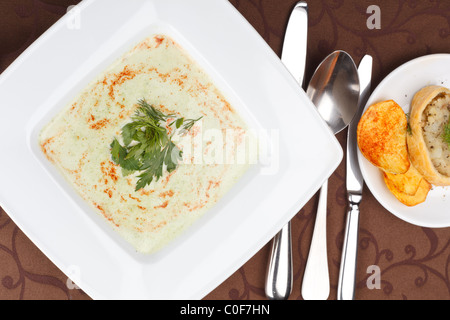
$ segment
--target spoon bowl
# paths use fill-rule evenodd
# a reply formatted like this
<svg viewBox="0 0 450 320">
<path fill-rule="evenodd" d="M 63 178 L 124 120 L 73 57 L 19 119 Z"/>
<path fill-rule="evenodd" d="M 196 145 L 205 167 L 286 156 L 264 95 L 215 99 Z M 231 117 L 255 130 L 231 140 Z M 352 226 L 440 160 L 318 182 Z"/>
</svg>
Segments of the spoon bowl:
<svg viewBox="0 0 450 320">
<path fill-rule="evenodd" d="M 310 82 L 307 90 L 307 94 L 314 104 L 322 117 L 327 123 L 332 131 L 336 134 L 346 128 L 353 118 L 357 110 L 360 90 L 359 79 L 356 65 L 350 55 L 344 51 L 335 51 L 323 60 L 316 70 Z"/>
<path fill-rule="evenodd" d="M 316 107 L 319 113 L 326 122 L 335 135 L 346 128 L 354 117 L 357 111 L 360 92 L 360 83 L 357 68 L 352 58 L 345 51 L 336 51 L 326 57 L 316 70 L 311 80 L 307 90 L 307 94 Z M 328 299 L 330 288 L 327 251 L 326 227 L 328 182 L 325 182 L 321 188 L 318 205 L 312 240 L 309 253 L 302 284 L 302 295 L 305 300 L 324 300 Z"/>
</svg>

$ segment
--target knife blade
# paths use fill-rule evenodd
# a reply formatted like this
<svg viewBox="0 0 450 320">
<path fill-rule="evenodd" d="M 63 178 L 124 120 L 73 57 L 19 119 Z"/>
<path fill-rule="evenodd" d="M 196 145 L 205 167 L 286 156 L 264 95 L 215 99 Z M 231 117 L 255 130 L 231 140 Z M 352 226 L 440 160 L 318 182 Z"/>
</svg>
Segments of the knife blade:
<svg viewBox="0 0 450 320">
<path fill-rule="evenodd" d="M 306 2 L 302 1 L 296 4 L 291 14 L 286 31 L 281 58 L 281 60 L 300 85 L 303 86 L 306 63 L 307 47 L 308 13 L 308 8 Z"/>
<path fill-rule="evenodd" d="M 362 199 L 362 194 L 364 183 L 363 177 L 360 168 L 358 158 L 357 135 L 357 128 L 358 124 L 370 95 L 373 63 L 373 58 L 369 55 L 365 55 L 362 60 L 358 69 L 361 91 L 359 102 L 358 110 L 348 129 L 346 171 L 347 169 L 346 179 L 347 193 L 349 201 L 349 207 L 347 215 L 344 240 L 342 253 L 337 295 L 338 300 L 353 300 L 355 291 L 356 269 L 358 243 L 359 215 L 359 206 Z"/>
<path fill-rule="evenodd" d="M 358 160 L 357 135 L 357 127 L 370 94 L 373 58 L 367 54 L 361 61 L 358 71 L 360 79 L 361 94 L 357 113 L 349 126 L 348 132 L 347 155 L 347 175 L 346 179 L 347 189 L 348 192 L 361 194 L 363 187 L 363 179 Z"/>
<path fill-rule="evenodd" d="M 267 297 L 272 300 L 286 300 L 290 295 L 292 291 L 292 283 L 293 279 L 292 264 L 291 224 L 289 221 L 278 234 L 273 238 L 267 271 L 266 278 L 265 292 Z M 288 70 L 299 84 L 303 87 L 304 81 L 304 76 L 306 64 L 308 23 L 308 8 L 306 2 L 302 1 L 296 4 L 292 11 L 289 19 L 284 41 L 281 60 Z"/>
</svg>

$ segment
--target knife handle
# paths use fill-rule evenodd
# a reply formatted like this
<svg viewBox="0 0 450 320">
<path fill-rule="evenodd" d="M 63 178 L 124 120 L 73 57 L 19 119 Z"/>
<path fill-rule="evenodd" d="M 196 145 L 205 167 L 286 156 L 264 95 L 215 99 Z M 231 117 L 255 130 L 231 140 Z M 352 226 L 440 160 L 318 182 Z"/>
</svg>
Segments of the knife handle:
<svg viewBox="0 0 450 320">
<path fill-rule="evenodd" d="M 274 238 L 272 243 L 271 254 L 267 270 L 265 292 L 267 297 L 272 300 L 287 300 L 292 290 L 292 280 L 293 282 L 292 271 L 291 224 L 289 221 L 278 234 Z"/>
<path fill-rule="evenodd" d="M 362 197 L 359 195 L 349 195 L 349 208 L 347 216 L 341 261 L 340 271 L 338 284 L 337 299 L 340 300 L 353 300 L 355 291 L 356 273 L 358 241 L 359 219 L 360 212 L 359 205 Z"/>
</svg>

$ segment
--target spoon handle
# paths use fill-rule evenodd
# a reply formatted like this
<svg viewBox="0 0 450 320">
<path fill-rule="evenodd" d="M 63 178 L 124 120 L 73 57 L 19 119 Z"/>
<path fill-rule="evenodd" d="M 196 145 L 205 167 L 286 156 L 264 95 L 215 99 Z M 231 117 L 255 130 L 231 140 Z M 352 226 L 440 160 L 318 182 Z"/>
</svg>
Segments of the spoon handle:
<svg viewBox="0 0 450 320">
<path fill-rule="evenodd" d="M 330 284 L 328 267 L 326 227 L 327 207 L 328 181 L 326 181 L 321 188 L 318 207 L 312 240 L 309 253 L 302 284 L 302 297 L 306 300 L 327 300 L 330 292 Z"/>
</svg>

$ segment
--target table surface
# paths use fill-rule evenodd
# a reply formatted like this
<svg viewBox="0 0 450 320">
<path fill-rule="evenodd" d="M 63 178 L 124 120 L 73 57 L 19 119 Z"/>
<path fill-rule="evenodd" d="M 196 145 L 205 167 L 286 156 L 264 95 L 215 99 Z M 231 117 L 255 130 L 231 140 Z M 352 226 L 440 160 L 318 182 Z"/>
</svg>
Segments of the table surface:
<svg viewBox="0 0 450 320">
<path fill-rule="evenodd" d="M 341 49 L 351 54 L 357 64 L 366 53 L 374 57 L 373 83 L 374 87 L 395 68 L 414 58 L 435 53 L 450 53 L 450 1 L 334 0 L 317 1 L 308 1 L 309 10 L 308 57 L 306 75 L 307 81 L 321 60 L 334 50 Z M 371 194 L 365 187 L 361 208 L 359 250 L 357 274 L 356 300 L 414 300 L 423 299 L 450 300 L 450 228 L 432 229 L 418 227 L 400 220 L 384 209 Z M 83 291 L 67 286 L 67 278 L 21 231 L 0 207 L 0 299 L 59 299 L 90 300 Z M 78 0 L 0 0 L 0 72 L 6 69 L 25 49 L 66 12 L 69 6 L 77 4 Z M 282 42 L 290 11 L 297 0 L 230 0 L 277 54 L 281 53 Z M 347 204 L 345 185 L 345 160 L 329 180 L 327 233 L 329 268 L 331 283 L 330 300 L 336 299 L 336 293 Z M 265 300 L 264 288 L 266 269 L 270 247 L 269 243 L 204 299 Z M 301 285 L 313 229 L 318 194 L 292 219 L 293 243 L 294 286 L 290 300 L 301 300 Z M 381 271 L 381 289 L 368 289 L 368 266 L 377 265 Z M 381 11 L 381 29 L 369 29 L 367 7 L 377 5 Z M 344 148 L 346 141 L 346 130 L 336 136 Z"/>
</svg>

